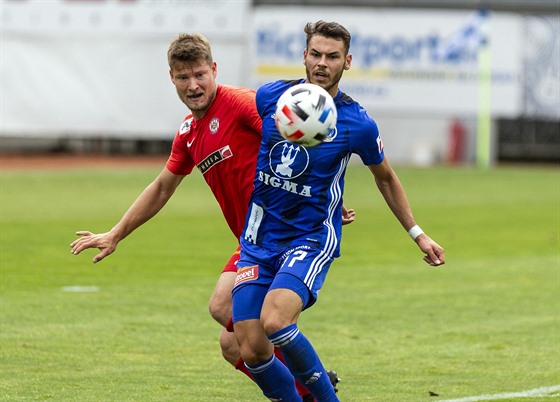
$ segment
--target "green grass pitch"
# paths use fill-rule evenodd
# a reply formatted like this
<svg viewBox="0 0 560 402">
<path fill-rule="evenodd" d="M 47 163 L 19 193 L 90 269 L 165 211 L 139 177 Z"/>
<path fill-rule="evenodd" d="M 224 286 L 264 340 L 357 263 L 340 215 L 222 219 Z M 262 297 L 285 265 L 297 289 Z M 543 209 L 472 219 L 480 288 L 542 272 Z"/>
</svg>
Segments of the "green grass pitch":
<svg viewBox="0 0 560 402">
<path fill-rule="evenodd" d="M 367 168 L 351 165 L 347 172 L 345 204 L 357 211 L 357 221 L 344 229 L 342 257 L 334 262 L 317 304 L 301 316 L 300 327 L 317 348 L 327 368 L 336 370 L 343 379 L 339 394 L 342 401 L 435 401 L 485 394 L 504 394 L 560 384 L 560 272 L 559 247 L 560 175 L 557 167 L 499 167 L 488 171 L 466 168 L 397 168 L 420 226 L 446 249 L 448 264 L 435 270 L 422 262 L 420 253 L 386 207 Z M 121 243 L 116 253 L 96 265 L 91 263 L 94 250 L 71 256 L 69 246 L 76 230 L 108 231 L 140 192 L 157 174 L 160 168 L 124 169 L 118 171 L 83 169 L 27 172 L 7 171 L 1 172 L 0 283 L 0 401 L 112 402 L 207 401 L 266 401 L 254 384 L 222 360 L 218 345 L 219 327 L 207 313 L 207 302 L 219 273 L 237 244 L 220 215 L 219 208 L 197 172 L 186 179 L 170 202 L 159 215 Z M 87 287 L 94 292 L 71 292 L 73 286 Z"/>
</svg>

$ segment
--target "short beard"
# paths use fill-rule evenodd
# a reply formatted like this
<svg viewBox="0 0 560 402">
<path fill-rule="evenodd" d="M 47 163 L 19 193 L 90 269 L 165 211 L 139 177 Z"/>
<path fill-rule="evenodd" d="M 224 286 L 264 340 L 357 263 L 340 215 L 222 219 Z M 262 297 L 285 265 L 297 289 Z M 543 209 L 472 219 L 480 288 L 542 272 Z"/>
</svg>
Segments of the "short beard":
<svg viewBox="0 0 560 402">
<path fill-rule="evenodd" d="M 181 98 L 181 99 L 187 108 L 192 112 L 205 112 L 211 105 L 214 99 L 216 94 L 214 93 L 210 100 L 209 98 L 206 103 L 202 104 L 198 104 L 197 106 L 191 107 L 188 105 L 187 100 L 187 95 L 185 95 L 185 99 Z M 181 97 L 181 93 L 180 95 L 178 90 L 177 92 Z"/>
<path fill-rule="evenodd" d="M 322 88 L 325 89 L 328 93 L 333 87 L 338 86 L 338 85 L 342 77 L 344 71 L 343 67 L 339 72 L 335 74 L 333 79 L 331 80 L 331 84 Z M 312 75 L 310 71 L 306 65 L 306 70 L 307 82 L 312 83 L 313 83 L 312 79 Z M 322 85 L 316 84 L 320 86 Z"/>
</svg>

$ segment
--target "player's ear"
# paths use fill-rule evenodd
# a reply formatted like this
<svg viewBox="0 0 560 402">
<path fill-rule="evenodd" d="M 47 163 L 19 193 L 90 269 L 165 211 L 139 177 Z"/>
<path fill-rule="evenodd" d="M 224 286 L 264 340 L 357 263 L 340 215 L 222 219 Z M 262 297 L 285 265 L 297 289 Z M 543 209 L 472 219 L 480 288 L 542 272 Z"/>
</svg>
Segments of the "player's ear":
<svg viewBox="0 0 560 402">
<path fill-rule="evenodd" d="M 212 70 L 214 78 L 216 78 L 217 74 L 217 64 L 214 60 L 212 63 Z"/>
<path fill-rule="evenodd" d="M 352 59 L 352 55 L 350 54 L 348 54 L 346 58 L 345 64 L 344 67 L 345 70 L 349 70 L 351 65 Z"/>
<path fill-rule="evenodd" d="M 304 49 L 303 52 L 303 64 L 305 65 L 306 58 L 307 54 L 307 49 Z"/>
</svg>

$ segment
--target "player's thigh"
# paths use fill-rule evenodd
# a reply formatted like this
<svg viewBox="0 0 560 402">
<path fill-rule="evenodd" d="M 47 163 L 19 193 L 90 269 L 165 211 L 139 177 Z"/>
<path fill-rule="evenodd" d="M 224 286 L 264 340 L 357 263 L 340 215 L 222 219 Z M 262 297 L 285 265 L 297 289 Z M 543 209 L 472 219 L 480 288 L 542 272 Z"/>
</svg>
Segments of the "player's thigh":
<svg viewBox="0 0 560 402">
<path fill-rule="evenodd" d="M 268 291 L 270 285 L 274 279 L 274 270 L 264 264 L 262 260 L 251 258 L 245 258 L 242 257 L 238 264 L 238 270 L 232 293 L 232 298 L 233 304 L 232 308 L 233 322 L 235 323 L 239 321 L 254 319 L 260 319 L 262 305 Z"/>
<path fill-rule="evenodd" d="M 237 272 L 237 267 L 236 265 L 239 259 L 240 251 L 240 247 L 238 247 L 232 255 L 226 264 L 216 284 L 210 300 L 210 309 L 213 315 L 215 311 L 220 312 L 226 308 L 228 315 L 231 308 L 231 295 Z"/>
<path fill-rule="evenodd" d="M 318 294 L 323 285 L 333 259 L 327 254 L 323 250 L 305 246 L 300 246 L 288 251 L 283 259 L 279 270 L 274 281 L 271 285 L 270 289 L 289 289 L 298 294 L 302 300 L 303 310 L 314 304 L 318 298 Z"/>
<path fill-rule="evenodd" d="M 222 304 L 231 306 L 231 291 L 232 291 L 236 276 L 236 272 L 222 272 L 216 283 L 211 299 L 211 304 L 213 300 L 214 301 L 219 304 Z"/>
</svg>

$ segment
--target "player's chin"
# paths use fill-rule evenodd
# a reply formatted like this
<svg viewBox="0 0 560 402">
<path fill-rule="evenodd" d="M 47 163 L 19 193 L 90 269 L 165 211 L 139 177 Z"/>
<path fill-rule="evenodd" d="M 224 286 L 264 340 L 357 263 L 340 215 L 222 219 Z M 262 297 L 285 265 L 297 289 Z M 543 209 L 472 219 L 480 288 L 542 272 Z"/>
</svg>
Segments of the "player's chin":
<svg viewBox="0 0 560 402">
<path fill-rule="evenodd" d="M 315 74 L 313 74 L 311 78 L 311 83 L 319 86 L 323 88 L 323 89 L 327 89 L 329 87 L 330 83 L 330 78 L 327 76 Z"/>
<path fill-rule="evenodd" d="M 192 111 L 202 111 L 206 110 L 209 106 L 209 101 L 203 97 L 198 97 L 200 98 L 186 98 L 186 102 L 185 103 L 188 108 Z"/>
</svg>

